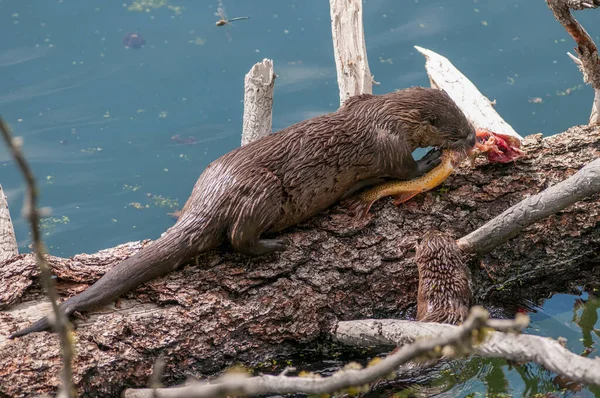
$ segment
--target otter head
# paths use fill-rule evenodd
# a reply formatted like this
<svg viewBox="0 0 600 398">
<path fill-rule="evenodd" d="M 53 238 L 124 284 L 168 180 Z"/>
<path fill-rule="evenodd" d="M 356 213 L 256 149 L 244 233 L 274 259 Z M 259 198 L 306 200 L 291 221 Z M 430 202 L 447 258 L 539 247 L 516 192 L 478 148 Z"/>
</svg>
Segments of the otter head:
<svg viewBox="0 0 600 398">
<path fill-rule="evenodd" d="M 392 111 L 402 130 L 406 132 L 408 141 L 413 150 L 419 147 L 438 147 L 444 149 L 451 149 L 466 152 L 474 147 L 476 138 L 475 129 L 467 119 L 461 110 L 445 91 L 432 88 L 414 87 L 388 94 L 386 108 Z"/>
</svg>

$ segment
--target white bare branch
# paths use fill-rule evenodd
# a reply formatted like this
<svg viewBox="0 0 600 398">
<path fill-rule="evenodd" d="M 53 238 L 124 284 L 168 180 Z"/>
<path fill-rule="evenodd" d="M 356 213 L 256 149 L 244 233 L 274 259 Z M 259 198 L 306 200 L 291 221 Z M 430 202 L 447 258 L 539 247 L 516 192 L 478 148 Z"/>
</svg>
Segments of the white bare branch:
<svg viewBox="0 0 600 398">
<path fill-rule="evenodd" d="M 426 59 L 425 67 L 432 87 L 442 89 L 453 99 L 465 114 L 468 120 L 477 128 L 483 128 L 499 134 L 511 135 L 522 141 L 522 137 L 496 112 L 492 105 L 492 102 L 481 93 L 474 84 L 451 63 L 447 58 L 427 49 L 418 46 L 414 46 Z"/>
<path fill-rule="evenodd" d="M 362 0 L 330 0 L 331 20 L 334 53 L 340 96 L 340 106 L 349 97 L 360 94 L 372 94 L 373 77 L 369 68 L 362 19 Z"/>
<path fill-rule="evenodd" d="M 272 131 L 272 112 L 275 77 L 273 65 L 273 61 L 269 59 L 263 59 L 263 61 L 255 64 L 245 76 L 244 108 L 243 121 L 242 146 L 262 137 L 269 135 Z"/>
<path fill-rule="evenodd" d="M 577 66 L 582 66 L 582 64 L 581 60 L 569 52 L 567 52 L 567 54 L 573 61 Z"/>
<path fill-rule="evenodd" d="M 7 200 L 1 185 L 0 186 L 0 263 L 5 260 L 13 256 L 18 254 L 18 249 Z"/>
<path fill-rule="evenodd" d="M 472 348 L 474 354 L 484 357 L 493 358 L 499 358 L 521 362 L 534 362 L 543 366 L 547 369 L 575 381 L 590 384 L 600 385 L 600 361 L 580 356 L 569 351 L 558 341 L 549 338 L 532 335 L 520 335 L 498 332 L 491 332 L 489 336 L 483 343 Z M 432 336 L 436 338 L 454 332 L 459 327 L 452 325 L 427 323 L 399 320 L 383 319 L 385 320 L 366 320 L 339 322 L 334 337 L 337 341 L 350 345 L 366 346 L 379 345 L 395 345 L 402 346 L 425 336 Z"/>
<path fill-rule="evenodd" d="M 563 209 L 572 204 L 596 193 L 600 192 L 600 159 L 596 159 L 565 180 L 535 195 L 528 197 L 505 211 L 468 235 L 461 238 L 456 242 L 465 253 L 485 253 L 514 236 L 524 228 L 542 219 Z"/>
</svg>

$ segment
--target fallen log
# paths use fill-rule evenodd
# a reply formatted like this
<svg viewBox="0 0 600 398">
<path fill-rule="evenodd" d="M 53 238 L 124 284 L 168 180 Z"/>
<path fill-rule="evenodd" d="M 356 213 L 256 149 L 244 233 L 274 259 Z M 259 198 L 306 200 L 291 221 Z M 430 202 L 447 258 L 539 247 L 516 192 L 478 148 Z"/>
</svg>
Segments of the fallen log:
<svg viewBox="0 0 600 398">
<path fill-rule="evenodd" d="M 234 254 L 227 248 L 198 256 L 197 261 L 125 295 L 116 305 L 105 307 L 90 314 L 88 319 L 75 321 L 76 357 L 73 371 L 76 388 L 90 395 L 116 395 L 127 387 L 145 387 L 155 359 L 162 356 L 167 364 L 161 381 L 165 386 L 181 382 L 190 376 L 200 377 L 212 375 L 237 361 L 251 365 L 277 358 L 289 358 L 302 349 L 323 341 L 338 321 L 379 317 L 410 318 L 414 315 L 418 277 L 413 261 L 414 245 L 426 230 L 434 228 L 460 238 L 525 198 L 567 178 L 600 155 L 600 128 L 575 126 L 565 133 L 542 139 L 540 135 L 525 137 L 523 144 L 530 157 L 505 166 L 478 160 L 474 168 L 466 164 L 441 187 L 396 208 L 386 199 L 374 205 L 369 220 L 358 221 L 340 205 L 285 233 L 293 244 L 286 252 L 253 259 Z M 600 264 L 600 198 L 596 194 L 524 229 L 520 234 L 485 255 L 471 260 L 475 303 L 510 308 L 527 299 L 537 301 L 547 297 L 549 292 L 566 291 L 594 278 L 594 265 Z M 38 272 L 33 255 L 22 254 L 0 263 L 0 395 L 23 396 L 55 391 L 59 383 L 60 356 L 57 336 L 39 332 L 16 340 L 6 340 L 9 333 L 29 324 L 47 310 L 37 278 Z M 48 256 L 62 298 L 84 290 L 110 268 L 148 243 L 135 242 L 89 255 L 79 255 L 69 259 Z"/>
</svg>

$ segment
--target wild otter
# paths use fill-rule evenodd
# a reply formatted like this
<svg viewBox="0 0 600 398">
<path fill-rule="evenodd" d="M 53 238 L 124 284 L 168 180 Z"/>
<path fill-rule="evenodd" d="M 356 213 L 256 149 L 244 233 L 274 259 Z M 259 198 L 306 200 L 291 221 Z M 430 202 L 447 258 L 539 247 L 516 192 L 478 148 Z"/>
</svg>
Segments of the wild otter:
<svg viewBox="0 0 600 398">
<path fill-rule="evenodd" d="M 419 279 L 417 309 L 417 321 L 458 324 L 464 321 L 468 315 L 472 295 L 470 285 L 470 272 L 464 261 L 464 255 L 454 240 L 445 234 L 431 230 L 424 235 L 421 242 L 417 247 L 416 257 L 419 273 Z"/>
<path fill-rule="evenodd" d="M 434 150 L 418 161 L 413 160 L 412 153 L 417 147 L 433 147 L 466 150 L 475 145 L 475 131 L 460 109 L 444 91 L 416 87 L 384 95 L 361 95 L 350 98 L 337 111 L 301 122 L 225 154 L 210 164 L 200 176 L 175 225 L 159 238 L 135 255 L 121 262 L 85 291 L 63 302 L 60 307 L 67 315 L 107 303 L 143 283 L 165 274 L 200 253 L 229 242 L 235 251 L 249 255 L 257 255 L 284 250 L 288 243 L 281 239 L 260 239 L 263 233 L 280 231 L 309 218 L 340 200 L 344 195 L 387 178 L 410 179 L 422 176 L 440 163 L 440 150 Z M 31 326 L 13 334 L 12 338 L 48 329 L 50 324 L 46 317 Z"/>
</svg>

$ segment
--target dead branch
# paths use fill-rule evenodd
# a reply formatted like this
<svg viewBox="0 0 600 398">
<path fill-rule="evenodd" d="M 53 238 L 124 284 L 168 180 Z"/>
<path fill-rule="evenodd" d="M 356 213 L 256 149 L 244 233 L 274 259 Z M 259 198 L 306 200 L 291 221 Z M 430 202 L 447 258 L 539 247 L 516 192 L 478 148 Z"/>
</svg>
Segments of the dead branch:
<svg viewBox="0 0 600 398">
<path fill-rule="evenodd" d="M 525 334 L 519 335 L 496 332 L 492 332 L 486 340 L 479 345 L 473 346 L 473 354 L 490 358 L 500 358 L 520 362 L 532 362 L 543 365 L 546 369 L 575 381 L 590 384 L 600 385 L 600 364 L 598 360 L 580 356 L 567 350 L 561 342 L 548 338 Z M 389 319 L 365 320 L 339 322 L 334 332 L 334 338 L 343 344 L 363 346 L 384 345 L 394 345 L 403 346 L 410 343 L 416 339 L 429 335 L 436 338 L 456 330 L 457 326 L 445 324 L 424 323 Z"/>
<path fill-rule="evenodd" d="M 568 7 L 574 10 L 581 10 L 593 8 L 596 8 L 600 6 L 600 0 L 562 0 Z"/>
<path fill-rule="evenodd" d="M 429 78 L 431 87 L 444 90 L 457 104 L 465 114 L 470 122 L 477 128 L 483 128 L 501 134 L 510 135 L 522 140 L 522 138 L 496 111 L 493 107 L 493 103 L 479 91 L 475 85 L 463 74 L 446 58 L 430 50 L 418 46 L 414 46 L 426 59 L 425 67 Z"/>
<path fill-rule="evenodd" d="M 334 55 L 337 72 L 337 78 L 340 94 L 340 106 L 349 97 L 360 94 L 371 94 L 374 80 L 369 68 L 362 19 L 362 0 L 330 0 L 331 21 Z"/>
<path fill-rule="evenodd" d="M 11 258 L 13 256 L 18 254 L 18 248 L 12 222 L 8 206 L 8 202 L 1 185 L 0 186 L 0 263 L 7 259 Z"/>
<path fill-rule="evenodd" d="M 195 383 L 186 387 L 163 389 L 126 390 L 124 396 L 128 398 L 136 398 L 151 397 L 153 393 L 160 397 L 181 397 L 185 396 L 202 397 L 211 397 L 227 395 L 233 395 L 251 396 L 265 394 L 303 393 L 308 394 L 328 394 L 342 391 L 351 387 L 362 386 L 364 390 L 368 391 L 368 385 L 392 373 L 401 365 L 422 356 L 436 358 L 451 350 L 462 351 L 470 349 L 480 341 L 484 327 L 493 327 L 489 321 L 487 311 L 479 307 L 474 307 L 463 325 L 445 333 L 437 336 L 420 340 L 404 347 L 369 367 L 362 369 L 354 369 L 350 366 L 326 378 L 316 377 L 262 376 L 249 378 L 241 375 L 226 375 L 209 384 Z M 521 330 L 528 325 L 528 317 L 509 322 L 503 321 L 502 325 L 510 329 Z"/>
<path fill-rule="evenodd" d="M 574 48 L 579 58 L 569 55 L 578 66 L 583 74 L 583 79 L 586 84 L 590 84 L 594 88 L 595 96 L 591 114 L 589 124 L 594 125 L 600 124 L 600 61 L 597 48 L 592 38 L 573 16 L 569 9 L 578 10 L 592 8 L 596 8 L 600 6 L 600 0 L 545 0 L 555 17 L 563 26 L 575 41 L 578 46 Z"/>
<path fill-rule="evenodd" d="M 255 64 L 246 75 L 244 83 L 244 107 L 242 141 L 242 146 L 257 139 L 268 135 L 272 133 L 272 112 L 274 85 L 276 76 L 273 67 L 273 61 L 265 58 L 262 62 Z"/>
<path fill-rule="evenodd" d="M 76 397 L 76 391 L 73 384 L 72 375 L 73 346 L 70 337 L 70 323 L 66 315 L 59 309 L 58 302 L 59 297 L 53 281 L 51 271 L 44 257 L 45 248 L 41 239 L 39 220 L 41 216 L 37 204 L 38 193 L 35 178 L 32 171 L 21 150 L 22 142 L 19 138 L 14 138 L 7 124 L 0 117 L 0 132 L 3 137 L 22 173 L 27 185 L 27 194 L 23 210 L 24 214 L 29 220 L 31 227 L 33 249 L 35 253 L 36 263 L 40 270 L 40 277 L 45 291 L 51 303 L 54 316 L 53 328 L 59 335 L 63 361 L 63 365 L 61 375 L 62 385 L 58 393 L 58 397 Z"/>
<path fill-rule="evenodd" d="M 476 253 L 480 255 L 492 250 L 500 244 L 515 236 L 526 227 L 577 202 L 600 192 L 600 159 L 596 159 L 565 180 L 535 195 L 530 196 L 505 211 L 481 227 L 458 240 L 458 244 L 465 253 Z"/>
</svg>

